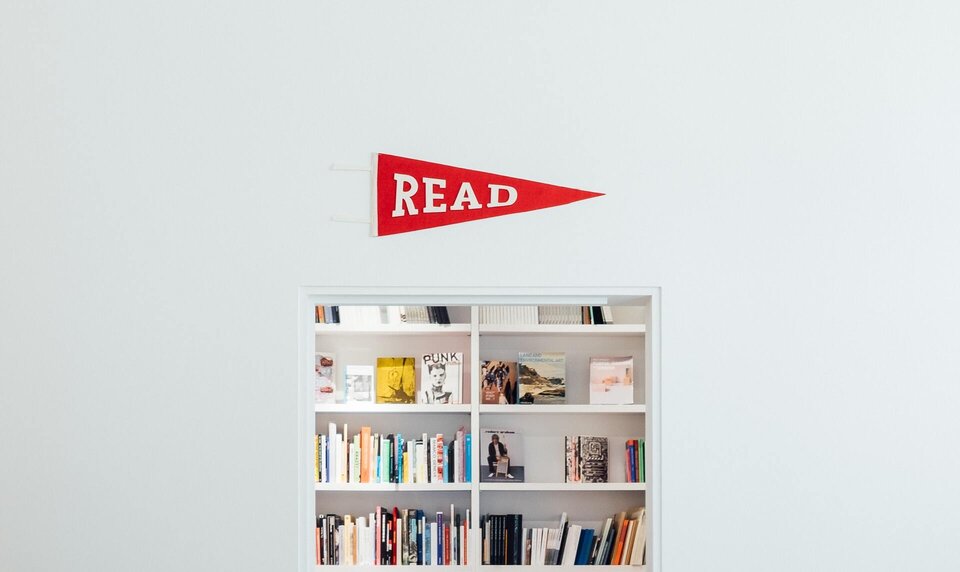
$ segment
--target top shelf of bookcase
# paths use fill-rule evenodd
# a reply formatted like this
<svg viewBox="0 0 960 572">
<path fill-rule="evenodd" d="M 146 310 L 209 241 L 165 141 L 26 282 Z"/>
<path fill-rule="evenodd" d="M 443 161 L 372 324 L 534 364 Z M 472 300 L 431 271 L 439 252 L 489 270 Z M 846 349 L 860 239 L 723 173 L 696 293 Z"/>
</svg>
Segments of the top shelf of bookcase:
<svg viewBox="0 0 960 572">
<path fill-rule="evenodd" d="M 644 324 L 614 324 L 596 325 L 562 324 L 479 324 L 479 331 L 480 335 L 542 335 L 575 336 L 583 335 L 596 336 L 618 336 L 641 335 L 645 333 L 646 329 Z"/>
<path fill-rule="evenodd" d="M 315 324 L 316 334 L 358 335 L 380 335 L 384 334 L 397 335 L 459 335 L 466 336 L 470 334 L 471 328 L 470 324 L 422 324 L 400 323 L 398 324 L 374 324 L 360 325 L 338 324 Z"/>
</svg>

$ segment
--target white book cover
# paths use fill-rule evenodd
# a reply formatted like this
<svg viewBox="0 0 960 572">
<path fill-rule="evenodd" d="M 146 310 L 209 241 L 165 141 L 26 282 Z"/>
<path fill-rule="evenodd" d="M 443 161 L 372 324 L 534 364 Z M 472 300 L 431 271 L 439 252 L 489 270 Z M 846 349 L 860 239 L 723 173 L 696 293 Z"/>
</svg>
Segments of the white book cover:
<svg viewBox="0 0 960 572">
<path fill-rule="evenodd" d="M 346 402 L 351 403 L 355 402 L 362 403 L 369 403 L 373 401 L 374 365 L 345 365 L 344 370 L 345 388 Z"/>
<path fill-rule="evenodd" d="M 422 354 L 420 364 L 421 385 L 417 402 L 424 404 L 460 404 L 462 400 L 462 388 L 464 357 L 462 352 Z"/>
<path fill-rule="evenodd" d="M 577 525 L 569 525 L 565 545 L 563 548 L 563 558 L 562 565 L 573 565 L 575 561 L 576 553 L 579 546 L 579 540 L 582 526 Z"/>
<path fill-rule="evenodd" d="M 334 353 L 322 351 L 315 352 L 315 403 L 320 404 L 331 404 L 337 402 L 336 388 L 335 355 Z"/>
<path fill-rule="evenodd" d="M 621 356 L 617 357 L 590 357 L 590 386 L 589 396 L 590 404 L 634 404 L 634 368 L 632 356 Z"/>
</svg>

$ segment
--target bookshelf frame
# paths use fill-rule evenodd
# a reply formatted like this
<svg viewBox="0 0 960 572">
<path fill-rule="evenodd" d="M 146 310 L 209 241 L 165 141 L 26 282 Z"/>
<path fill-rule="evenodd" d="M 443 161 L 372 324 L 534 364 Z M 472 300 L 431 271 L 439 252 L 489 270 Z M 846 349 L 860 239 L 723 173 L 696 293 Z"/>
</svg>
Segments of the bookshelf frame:
<svg viewBox="0 0 960 572">
<path fill-rule="evenodd" d="M 577 569 L 604 569 L 617 568 L 655 572 L 661 572 L 661 518 L 660 321 L 660 288 L 650 287 L 300 287 L 298 295 L 298 542 L 298 572 L 355 571 L 384 567 L 358 566 L 317 566 L 313 559 L 316 494 L 362 495 L 369 491 L 386 494 L 469 491 L 471 514 L 470 565 L 449 568 L 464 570 L 530 570 L 548 567 L 479 565 L 479 522 L 482 492 L 522 492 L 555 491 L 593 495 L 632 494 L 643 491 L 647 517 L 647 564 L 643 566 L 582 566 Z M 578 336 L 643 336 L 644 365 L 644 403 L 632 405 L 480 405 L 476 384 L 471 386 L 470 404 L 451 406 L 417 405 L 360 405 L 340 404 L 320 407 L 313 402 L 313 366 L 318 334 L 334 336 L 393 336 L 442 335 L 469 337 L 471 379 L 479 383 L 481 336 L 528 336 L 540 338 Z M 518 415 L 525 419 L 556 419 L 561 415 L 592 416 L 609 420 L 608 413 L 642 419 L 646 444 L 646 483 L 606 483 L 586 486 L 561 483 L 480 483 L 480 415 Z M 314 483 L 313 476 L 313 440 L 317 414 L 366 415 L 388 414 L 405 415 L 468 415 L 473 436 L 473 482 L 468 484 L 404 485 Z M 645 305 L 646 313 L 643 324 L 571 325 L 518 325 L 480 324 L 478 307 L 488 305 Z M 470 324 L 390 324 L 362 327 L 315 323 L 313 308 L 317 305 L 379 305 L 470 306 Z"/>
</svg>

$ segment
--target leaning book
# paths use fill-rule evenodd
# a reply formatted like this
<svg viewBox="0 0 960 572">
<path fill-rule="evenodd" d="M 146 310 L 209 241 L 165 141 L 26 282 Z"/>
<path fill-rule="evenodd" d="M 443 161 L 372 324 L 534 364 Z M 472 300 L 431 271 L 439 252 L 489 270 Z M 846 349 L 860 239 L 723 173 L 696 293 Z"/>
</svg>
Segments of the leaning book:
<svg viewBox="0 0 960 572">
<path fill-rule="evenodd" d="M 315 403 L 320 404 L 331 404 L 337 401 L 335 376 L 335 355 L 328 352 L 316 352 L 315 357 Z"/>
<path fill-rule="evenodd" d="M 590 357 L 590 386 L 589 396 L 590 404 L 634 404 L 634 373 L 633 358 L 629 355 L 624 357 Z"/>
<path fill-rule="evenodd" d="M 481 404 L 517 404 L 517 362 L 505 361 L 497 361 L 483 361 L 481 365 Z"/>
<path fill-rule="evenodd" d="M 390 404 L 412 404 L 416 402 L 416 392 L 415 357 L 379 357 L 377 361 L 376 378 L 376 402 Z"/>
<path fill-rule="evenodd" d="M 463 352 L 440 353 L 422 354 L 420 366 L 421 376 L 421 385 L 418 402 L 429 404 L 460 404 L 462 392 L 463 364 Z"/>
<path fill-rule="evenodd" d="M 372 402 L 373 396 L 374 366 L 370 365 L 346 365 L 344 368 L 345 392 L 347 402 Z"/>
<path fill-rule="evenodd" d="M 518 402 L 522 404 L 562 404 L 566 403 L 565 386 L 565 354 L 561 352 L 520 352 L 518 364 L 519 393 Z"/>
</svg>

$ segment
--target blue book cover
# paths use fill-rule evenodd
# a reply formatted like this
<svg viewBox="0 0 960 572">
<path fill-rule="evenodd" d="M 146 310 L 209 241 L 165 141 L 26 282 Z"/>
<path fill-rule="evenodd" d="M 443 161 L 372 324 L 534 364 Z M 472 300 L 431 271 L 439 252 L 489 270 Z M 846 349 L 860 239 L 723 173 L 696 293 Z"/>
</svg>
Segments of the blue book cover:
<svg viewBox="0 0 960 572">
<path fill-rule="evenodd" d="M 472 443 L 471 434 L 467 433 L 465 437 L 466 458 L 465 477 L 465 481 L 468 483 L 472 482 Z"/>
<path fill-rule="evenodd" d="M 574 564 L 577 565 L 586 565 L 588 562 L 593 543 L 594 531 L 595 530 L 583 528 L 581 532 L 576 558 Z"/>
<path fill-rule="evenodd" d="M 426 552 L 424 544 L 424 541 L 426 534 L 424 527 L 425 522 L 423 517 L 424 515 L 423 511 L 418 509 L 416 512 L 417 530 L 417 559 L 419 564 L 425 564 L 424 556 Z"/>
<path fill-rule="evenodd" d="M 425 562 L 428 564 L 432 564 L 433 562 L 431 558 L 432 553 L 431 548 L 431 533 L 429 523 L 425 523 L 424 530 L 424 539 L 425 547 L 424 552 Z"/>
<path fill-rule="evenodd" d="M 443 512 L 437 512 L 437 530 L 438 534 L 437 543 L 437 554 L 440 565 L 444 565 L 444 557 L 445 551 L 444 540 L 445 536 L 444 531 L 443 516 Z"/>
<path fill-rule="evenodd" d="M 398 433 L 396 436 L 396 441 L 397 447 L 395 452 L 396 454 L 395 463 L 396 467 L 395 472 L 395 483 L 402 483 L 402 454 L 404 450 L 404 441 L 402 435 Z"/>
<path fill-rule="evenodd" d="M 443 463 L 442 470 L 443 478 L 444 482 L 449 482 L 449 475 L 450 465 L 449 460 L 448 449 L 445 444 L 443 447 Z"/>
</svg>

